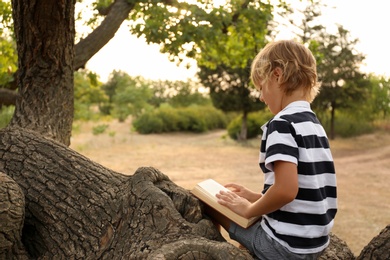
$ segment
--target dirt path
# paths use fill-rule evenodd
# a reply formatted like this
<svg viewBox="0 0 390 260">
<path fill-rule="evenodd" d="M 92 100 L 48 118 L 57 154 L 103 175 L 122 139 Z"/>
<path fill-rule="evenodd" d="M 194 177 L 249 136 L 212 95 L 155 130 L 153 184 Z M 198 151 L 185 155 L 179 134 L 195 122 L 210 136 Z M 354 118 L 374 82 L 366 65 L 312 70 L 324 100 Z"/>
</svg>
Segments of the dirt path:
<svg viewBox="0 0 390 260">
<path fill-rule="evenodd" d="M 244 145 L 236 143 L 228 138 L 225 131 L 216 131 L 204 134 L 194 134 L 180 133 L 157 135 L 140 135 L 130 132 L 129 124 L 111 122 L 106 133 L 96 136 L 92 135 L 92 123 L 81 124 L 79 133 L 74 134 L 71 147 L 93 160 L 109 168 L 125 174 L 133 174 L 138 167 L 145 166 L 153 166 L 169 176 L 172 181 L 185 188 L 190 189 L 198 182 L 207 178 L 212 178 L 222 183 L 235 182 L 242 184 L 252 189 L 261 189 L 263 178 L 257 163 L 259 147 L 259 140 L 252 140 Z M 390 133 L 377 133 L 349 139 L 341 139 L 330 142 L 335 160 L 338 179 L 339 205 L 339 210 L 333 232 L 348 243 L 353 252 L 358 255 L 365 245 L 385 227 L 390 221 Z"/>
</svg>

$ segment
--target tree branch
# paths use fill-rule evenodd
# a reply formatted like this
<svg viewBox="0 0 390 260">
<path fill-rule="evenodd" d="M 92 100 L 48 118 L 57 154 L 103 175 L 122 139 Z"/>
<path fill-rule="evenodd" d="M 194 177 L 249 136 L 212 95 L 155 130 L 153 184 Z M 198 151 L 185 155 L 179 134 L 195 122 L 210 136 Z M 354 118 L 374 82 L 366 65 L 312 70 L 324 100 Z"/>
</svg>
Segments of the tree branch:
<svg viewBox="0 0 390 260">
<path fill-rule="evenodd" d="M 15 105 L 17 97 L 18 97 L 18 93 L 16 91 L 4 88 L 0 88 L 0 108 L 4 105 L 6 106 Z"/>
<path fill-rule="evenodd" d="M 116 0 L 111 7 L 107 15 L 101 24 L 90 34 L 85 38 L 81 40 L 75 47 L 75 53 L 74 66 L 75 70 L 85 67 L 86 62 L 90 59 L 104 46 L 115 36 L 115 34 L 123 22 L 128 16 L 130 11 L 134 8 L 135 4 L 129 2 L 125 0 Z"/>
</svg>

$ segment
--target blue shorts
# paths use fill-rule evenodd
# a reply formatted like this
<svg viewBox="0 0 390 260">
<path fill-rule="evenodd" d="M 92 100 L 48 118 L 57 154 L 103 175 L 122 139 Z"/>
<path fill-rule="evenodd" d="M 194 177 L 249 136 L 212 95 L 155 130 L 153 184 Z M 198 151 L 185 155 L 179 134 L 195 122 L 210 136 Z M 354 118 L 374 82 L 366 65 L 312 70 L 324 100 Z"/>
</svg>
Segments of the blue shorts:
<svg viewBox="0 0 390 260">
<path fill-rule="evenodd" d="M 293 260 L 297 259 L 317 259 L 323 253 L 321 252 L 313 254 L 297 254 L 290 251 L 272 238 L 267 234 L 261 226 L 261 221 L 257 221 L 256 223 L 246 229 L 238 225 L 233 222 L 231 222 L 229 230 L 229 234 L 230 238 L 238 242 L 242 245 L 247 248 L 256 259 L 267 260 L 267 259 L 272 260 L 289 259 Z"/>
</svg>

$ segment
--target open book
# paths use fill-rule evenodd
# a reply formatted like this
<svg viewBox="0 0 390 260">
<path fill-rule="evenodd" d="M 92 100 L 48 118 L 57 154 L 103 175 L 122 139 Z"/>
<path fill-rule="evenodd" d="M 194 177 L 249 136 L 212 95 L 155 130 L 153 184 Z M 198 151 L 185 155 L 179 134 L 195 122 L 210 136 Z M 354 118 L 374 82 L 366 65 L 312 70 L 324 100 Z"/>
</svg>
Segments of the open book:
<svg viewBox="0 0 390 260">
<path fill-rule="evenodd" d="M 248 219 L 239 215 L 228 208 L 218 203 L 215 195 L 222 190 L 229 191 L 226 187 L 211 179 L 206 180 L 201 182 L 196 185 L 190 192 L 199 199 L 225 216 L 237 224 L 244 228 L 248 227 L 258 220 L 261 216 Z"/>
</svg>

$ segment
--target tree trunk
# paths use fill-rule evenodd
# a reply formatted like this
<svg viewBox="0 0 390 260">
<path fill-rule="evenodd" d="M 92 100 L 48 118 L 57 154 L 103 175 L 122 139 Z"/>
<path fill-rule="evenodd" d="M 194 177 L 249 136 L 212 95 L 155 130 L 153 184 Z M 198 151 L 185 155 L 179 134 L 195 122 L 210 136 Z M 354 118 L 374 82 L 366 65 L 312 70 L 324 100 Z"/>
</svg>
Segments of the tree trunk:
<svg viewBox="0 0 390 260">
<path fill-rule="evenodd" d="M 18 51 L 18 71 L 17 80 L 19 87 L 19 97 L 16 102 L 15 113 L 9 125 L 29 129 L 63 143 L 69 146 L 73 119 L 73 82 L 74 38 L 75 34 L 74 23 L 74 1 L 32 0 L 28 1 L 20 0 L 12 0 L 14 26 Z"/>
<path fill-rule="evenodd" d="M 332 102 L 331 110 L 330 127 L 330 139 L 333 140 L 335 139 L 335 110 L 336 110 L 335 106 L 335 102 Z"/>
<path fill-rule="evenodd" d="M 237 139 L 239 140 L 237 141 L 246 141 L 247 139 L 247 118 L 248 112 L 244 111 L 243 114 L 242 118 L 241 129 Z"/>
</svg>

